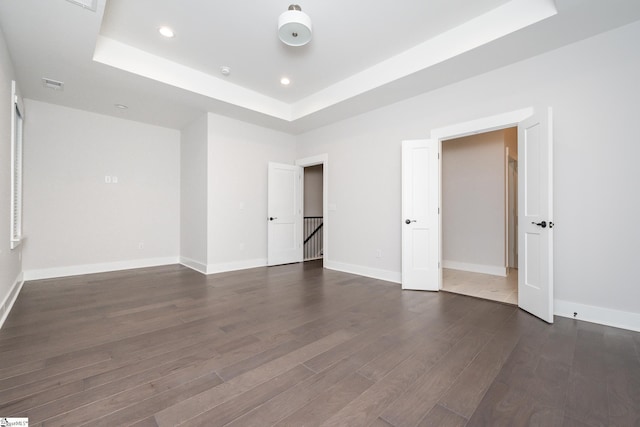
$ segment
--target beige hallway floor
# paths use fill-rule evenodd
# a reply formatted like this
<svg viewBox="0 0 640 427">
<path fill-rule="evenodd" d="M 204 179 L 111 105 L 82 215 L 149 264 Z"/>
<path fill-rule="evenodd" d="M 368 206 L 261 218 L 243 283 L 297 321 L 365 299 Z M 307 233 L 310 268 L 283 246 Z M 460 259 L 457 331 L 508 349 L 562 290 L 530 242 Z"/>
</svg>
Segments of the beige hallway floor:
<svg viewBox="0 0 640 427">
<path fill-rule="evenodd" d="M 518 277 L 518 269 L 511 269 L 506 277 L 449 269 L 443 269 L 443 290 L 456 293 L 517 305 L 518 299 L 517 289 Z"/>
</svg>

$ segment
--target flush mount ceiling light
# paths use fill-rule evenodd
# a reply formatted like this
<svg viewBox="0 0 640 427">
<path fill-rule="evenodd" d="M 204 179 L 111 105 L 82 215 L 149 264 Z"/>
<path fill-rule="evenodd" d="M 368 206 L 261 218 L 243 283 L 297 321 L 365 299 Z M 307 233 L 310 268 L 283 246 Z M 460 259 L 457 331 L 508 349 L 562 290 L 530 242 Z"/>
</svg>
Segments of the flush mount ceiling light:
<svg viewBox="0 0 640 427">
<path fill-rule="evenodd" d="M 301 46 L 306 44 L 311 40 L 312 32 L 312 25 L 309 16 L 301 10 L 300 6 L 293 4 L 289 6 L 288 10 L 280 15 L 278 22 L 278 34 L 281 41 L 290 46 Z"/>
<path fill-rule="evenodd" d="M 280 83 L 284 86 L 286 86 L 290 84 L 290 79 L 286 77 L 282 77 L 280 81 Z"/>
</svg>

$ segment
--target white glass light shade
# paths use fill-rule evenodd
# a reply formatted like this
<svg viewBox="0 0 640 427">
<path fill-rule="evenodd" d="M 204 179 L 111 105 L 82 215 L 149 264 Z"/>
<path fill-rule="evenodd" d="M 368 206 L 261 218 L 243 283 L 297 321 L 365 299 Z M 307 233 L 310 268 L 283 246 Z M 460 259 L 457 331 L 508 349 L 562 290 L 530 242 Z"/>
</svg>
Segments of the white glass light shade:
<svg viewBox="0 0 640 427">
<path fill-rule="evenodd" d="M 288 10 L 280 15 L 278 23 L 278 32 L 280 40 L 284 43 L 290 46 L 301 46 L 306 44 L 311 40 L 312 32 L 312 25 L 309 16 L 305 13 L 299 10 Z"/>
</svg>

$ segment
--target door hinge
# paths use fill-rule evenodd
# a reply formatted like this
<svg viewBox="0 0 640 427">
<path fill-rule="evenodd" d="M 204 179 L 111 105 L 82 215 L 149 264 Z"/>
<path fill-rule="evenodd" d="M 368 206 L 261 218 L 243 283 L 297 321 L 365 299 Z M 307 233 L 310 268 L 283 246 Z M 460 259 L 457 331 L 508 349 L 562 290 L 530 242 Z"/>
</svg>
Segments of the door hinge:
<svg viewBox="0 0 640 427">
<path fill-rule="evenodd" d="M 440 262 L 438 262 L 438 269 L 440 269 Z"/>
</svg>

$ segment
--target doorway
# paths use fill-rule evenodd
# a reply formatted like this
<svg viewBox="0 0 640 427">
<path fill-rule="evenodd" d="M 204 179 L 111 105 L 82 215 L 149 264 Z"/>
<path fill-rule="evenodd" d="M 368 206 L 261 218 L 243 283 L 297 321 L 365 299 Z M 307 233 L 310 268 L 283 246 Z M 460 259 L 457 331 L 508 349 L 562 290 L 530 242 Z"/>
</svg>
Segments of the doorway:
<svg viewBox="0 0 640 427">
<path fill-rule="evenodd" d="M 322 259 L 323 265 L 329 256 L 329 233 L 328 202 L 329 198 L 328 183 L 328 154 L 323 154 L 296 160 L 295 165 L 268 162 L 267 221 L 267 265 L 271 266 L 292 263 L 302 262 L 304 258 L 303 248 L 304 232 L 303 228 L 304 180 L 304 169 L 313 166 L 320 166 L 322 171 L 320 178 L 322 185 L 320 192 L 321 196 L 322 226 L 318 228 L 317 234 L 321 243 L 321 249 L 315 253 L 322 255 L 315 259 Z"/>
<path fill-rule="evenodd" d="M 517 179 L 517 127 L 511 127 L 442 141 L 441 181 L 442 213 L 442 290 L 517 305 L 518 279 L 516 241 L 517 213 L 516 209 L 517 187 L 513 185 Z"/>
<path fill-rule="evenodd" d="M 309 261 L 323 259 L 323 228 L 324 224 L 323 217 L 323 164 L 308 166 L 303 168 L 303 182 L 304 180 L 303 192 L 303 261 Z"/>
<path fill-rule="evenodd" d="M 549 323 L 553 323 L 554 304 L 553 283 L 553 233 L 555 225 L 553 221 L 553 116 L 551 108 L 537 111 L 530 107 L 431 130 L 430 139 L 402 141 L 402 290 L 442 290 L 442 234 L 440 156 L 443 141 L 493 130 L 503 129 L 517 125 L 518 133 L 518 175 L 518 307 Z"/>
<path fill-rule="evenodd" d="M 321 256 L 317 259 L 321 259 L 324 268 L 329 259 L 330 244 L 329 239 L 329 225 L 330 221 L 329 212 L 329 158 L 327 153 L 313 156 L 302 158 L 295 161 L 296 166 L 302 167 L 305 172 L 307 168 L 319 167 L 322 172 L 319 176 L 321 182 L 321 186 L 316 183 L 313 191 L 316 207 L 320 204 L 320 209 L 322 220 L 322 227 L 316 233 L 321 241 Z M 306 190 L 303 195 L 303 203 L 307 202 L 307 194 Z M 321 196 L 321 202 L 317 200 L 318 195 L 316 192 L 319 188 Z"/>
</svg>

